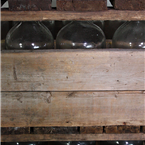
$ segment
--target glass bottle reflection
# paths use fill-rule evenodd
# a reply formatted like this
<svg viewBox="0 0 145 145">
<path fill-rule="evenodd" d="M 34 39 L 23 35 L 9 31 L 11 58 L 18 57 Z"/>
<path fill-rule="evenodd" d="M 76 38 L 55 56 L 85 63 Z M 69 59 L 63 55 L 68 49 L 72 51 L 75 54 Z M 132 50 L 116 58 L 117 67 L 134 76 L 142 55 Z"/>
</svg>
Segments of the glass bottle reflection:
<svg viewBox="0 0 145 145">
<path fill-rule="evenodd" d="M 50 31 L 53 36 L 54 39 L 55 37 L 55 21 L 42 21 L 41 23 L 45 25 Z"/>
<path fill-rule="evenodd" d="M 112 44 L 114 48 L 145 48 L 145 21 L 130 21 L 132 22 L 127 22 L 121 25 L 116 31 L 113 37 L 113 39 Z"/>
<path fill-rule="evenodd" d="M 103 30 L 104 28 L 104 21 L 93 21 L 94 24 L 98 26 Z"/>
<path fill-rule="evenodd" d="M 74 141 L 69 144 L 71 145 L 96 145 L 96 142 L 94 141 L 78 141 L 80 142 L 76 141 Z"/>
<path fill-rule="evenodd" d="M 19 49 L 17 50 L 26 49 L 52 49 L 54 46 L 54 42 L 53 37 L 51 33 L 47 28 L 48 27 L 44 26 L 39 22 L 25 21 L 27 22 L 20 22 L 20 23 L 15 25 L 9 32 L 6 37 L 6 49 Z"/>
<path fill-rule="evenodd" d="M 103 141 L 99 143 L 101 144 L 99 145 L 143 145 L 143 141 Z"/>
<path fill-rule="evenodd" d="M 105 47 L 105 43 L 106 41 L 105 36 L 102 30 L 97 26 L 95 24 L 84 21 L 85 22 L 79 21 L 73 21 L 60 30 L 57 36 L 56 41 L 56 48 L 59 49 L 88 49 L 103 48 Z"/>
<path fill-rule="evenodd" d="M 48 145 L 48 142 L 6 142 L 4 143 L 2 144 L 4 145 Z"/>
</svg>

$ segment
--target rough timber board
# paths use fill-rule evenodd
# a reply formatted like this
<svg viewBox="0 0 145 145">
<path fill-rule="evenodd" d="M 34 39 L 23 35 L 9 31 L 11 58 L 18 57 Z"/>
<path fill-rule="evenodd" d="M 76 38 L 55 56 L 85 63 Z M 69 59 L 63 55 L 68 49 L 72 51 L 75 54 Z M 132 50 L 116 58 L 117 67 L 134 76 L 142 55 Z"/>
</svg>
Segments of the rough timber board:
<svg viewBox="0 0 145 145">
<path fill-rule="evenodd" d="M 112 92 L 107 92 L 2 92 L 2 96 L 1 101 L 2 102 L 1 109 L 1 127 L 39 127 L 56 126 L 60 127 L 67 126 L 71 127 L 72 126 L 99 126 L 120 125 L 135 125 L 144 126 L 145 124 L 144 116 L 145 112 L 144 102 L 145 96 L 143 92 L 141 91 L 134 92 L 130 91 L 124 92 Z"/>
<path fill-rule="evenodd" d="M 65 135 L 61 134 L 55 135 L 46 135 L 42 134 L 36 135 L 2 135 L 1 138 L 1 142 L 22 142 L 39 141 L 79 141 L 89 141 L 93 140 L 98 141 L 111 141 L 115 140 L 121 141 L 128 140 L 132 141 L 131 140 L 135 141 L 133 140 L 145 140 L 145 134 L 139 133 L 137 134 L 84 134 L 71 134 Z"/>
<path fill-rule="evenodd" d="M 21 12 L 14 11 L 2 10 L 1 13 L 1 20 L 4 21 L 30 21 L 55 20 L 89 20 L 87 21 L 96 20 L 135 20 L 133 21 L 140 20 L 145 20 L 145 10 L 143 11 L 131 11 L 111 10 L 96 12 L 76 12 L 66 11 L 68 12 L 62 11 L 63 12 L 59 11 L 19 11 Z"/>
<path fill-rule="evenodd" d="M 109 90 L 145 90 L 145 71 L 144 73 L 145 65 L 145 50 L 118 50 L 116 49 L 112 50 L 108 49 L 101 50 L 52 50 L 45 52 L 11 53 L 2 53 L 1 58 L 2 62 L 1 73 L 2 91 L 86 91 Z"/>
</svg>

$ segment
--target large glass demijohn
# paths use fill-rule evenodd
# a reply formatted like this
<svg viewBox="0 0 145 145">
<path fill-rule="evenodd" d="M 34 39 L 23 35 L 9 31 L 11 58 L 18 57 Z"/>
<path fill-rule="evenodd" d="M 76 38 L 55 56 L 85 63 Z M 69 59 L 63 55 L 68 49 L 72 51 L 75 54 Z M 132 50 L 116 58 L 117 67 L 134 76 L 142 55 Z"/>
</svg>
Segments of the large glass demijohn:
<svg viewBox="0 0 145 145">
<path fill-rule="evenodd" d="M 43 25 L 39 22 L 31 21 L 24 21 L 26 22 L 21 22 L 13 27 L 8 33 L 6 37 L 6 49 L 14 49 L 19 50 L 24 49 L 22 50 L 31 49 L 53 49 L 54 45 L 54 42 L 53 37 L 51 33 L 47 27 Z"/>
<path fill-rule="evenodd" d="M 105 36 L 103 32 L 99 27 L 94 24 L 90 22 L 84 21 L 73 21 L 61 29 L 58 34 L 56 40 L 56 48 L 59 49 L 90 49 L 101 48 L 105 48 L 105 45 L 106 41 Z"/>
<path fill-rule="evenodd" d="M 127 22 L 121 25 L 116 31 L 113 37 L 113 41 L 112 42 L 113 48 L 145 48 L 145 21 L 129 21 L 131 22 Z"/>
</svg>

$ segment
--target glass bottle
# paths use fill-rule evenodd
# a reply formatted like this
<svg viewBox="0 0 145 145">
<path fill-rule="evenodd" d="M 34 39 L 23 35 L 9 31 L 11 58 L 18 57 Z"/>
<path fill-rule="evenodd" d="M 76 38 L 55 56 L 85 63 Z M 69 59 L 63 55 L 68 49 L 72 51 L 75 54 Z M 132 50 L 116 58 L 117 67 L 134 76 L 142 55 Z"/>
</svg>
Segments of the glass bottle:
<svg viewBox="0 0 145 145">
<path fill-rule="evenodd" d="M 61 29 L 58 34 L 56 40 L 56 48 L 59 49 L 91 49 L 100 48 L 104 48 L 105 46 L 106 41 L 105 36 L 103 32 L 99 27 L 92 23 L 85 21 L 73 21 Z"/>
<path fill-rule="evenodd" d="M 127 22 L 121 25 L 116 31 L 113 37 L 112 44 L 113 48 L 145 48 L 145 21 L 130 21 L 132 22 Z"/>
<path fill-rule="evenodd" d="M 112 21 L 106 20 L 108 21 L 104 21 L 104 29 L 103 29 L 107 40 L 108 39 L 112 39 L 114 34 L 119 27 L 124 23 L 127 21 L 120 21 L 114 20 L 116 21 Z"/>
<path fill-rule="evenodd" d="M 55 37 L 55 21 L 42 21 L 41 23 L 45 25 L 50 31 L 53 36 L 54 39 Z"/>
<path fill-rule="evenodd" d="M 51 33 L 47 27 L 42 25 L 40 22 L 30 21 L 26 21 L 24 22 L 20 22 L 20 23 L 15 25 L 8 33 L 6 37 L 6 49 L 22 50 L 31 49 L 52 49 L 54 46 L 54 42 L 53 37 Z"/>
<path fill-rule="evenodd" d="M 52 145 L 70 145 L 71 142 L 69 141 L 60 141 L 62 142 L 58 141 L 54 141 L 56 142 L 52 142 Z"/>
<path fill-rule="evenodd" d="M 100 27 L 103 31 L 104 28 L 104 21 L 93 21 L 93 23 Z"/>
<path fill-rule="evenodd" d="M 80 142 L 76 141 L 74 141 L 69 144 L 71 145 L 96 145 L 96 142 L 94 141 L 78 141 Z"/>
<path fill-rule="evenodd" d="M 99 145 L 143 145 L 143 141 L 103 141 L 99 143 L 101 144 Z"/>
</svg>

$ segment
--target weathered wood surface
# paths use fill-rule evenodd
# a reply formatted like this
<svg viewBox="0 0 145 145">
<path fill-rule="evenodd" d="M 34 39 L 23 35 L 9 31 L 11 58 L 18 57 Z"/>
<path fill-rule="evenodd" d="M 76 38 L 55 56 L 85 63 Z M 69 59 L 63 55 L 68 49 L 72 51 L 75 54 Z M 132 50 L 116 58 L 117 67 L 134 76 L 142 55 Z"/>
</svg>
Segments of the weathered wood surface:
<svg viewBox="0 0 145 145">
<path fill-rule="evenodd" d="M 145 1 L 143 0 L 130 0 L 132 1 L 126 0 L 111 0 L 112 3 L 115 9 L 124 10 L 145 10 Z"/>
<path fill-rule="evenodd" d="M 88 141 L 92 140 L 99 141 L 119 140 L 119 141 L 130 140 L 130 141 L 133 140 L 145 140 L 145 134 L 141 133 L 137 134 L 133 134 L 134 133 L 130 134 L 70 134 L 66 135 L 62 134 L 55 135 L 57 134 L 52 135 L 54 134 L 47 135 L 41 134 L 35 135 L 37 134 L 25 135 L 2 135 L 1 138 L 1 142 L 22 142 L 39 141 L 79 141 Z"/>
<path fill-rule="evenodd" d="M 100 49 L 98 50 L 53 50 L 42 52 L 14 53 L 2 53 L 1 58 L 1 73 L 2 91 L 86 91 L 109 90 L 145 90 L 145 71 L 144 73 L 145 65 L 145 50 L 126 50 L 128 49 L 121 50 L 113 49 L 115 50 L 107 49 Z"/>
<path fill-rule="evenodd" d="M 95 12 L 80 12 L 62 11 L 22 11 L 18 12 L 14 11 L 2 10 L 1 13 L 1 20 L 4 21 L 30 21 L 55 20 L 89 20 L 87 21 L 96 20 L 135 20 L 133 21 L 140 20 L 145 20 L 145 10 L 143 11 L 131 11 L 125 10 L 127 11 L 115 10 L 111 10 Z"/>
<path fill-rule="evenodd" d="M 57 10 L 64 11 L 98 11 L 107 10 L 107 0 L 57 0 Z"/>
<path fill-rule="evenodd" d="M 45 127 L 49 126 L 54 127 L 59 126 L 57 127 L 86 126 L 98 126 L 121 125 L 137 125 L 141 126 L 145 125 L 144 115 L 145 113 L 145 109 L 144 104 L 145 96 L 141 90 L 137 92 L 2 92 L 1 105 L 1 126 L 4 127 Z"/>
<path fill-rule="evenodd" d="M 9 8 L 9 10 L 16 11 L 30 11 L 30 10 L 34 11 L 45 10 L 51 10 L 51 0 L 40 0 L 42 1 L 35 0 L 31 0 L 27 1 L 23 0 L 8 0 Z"/>
</svg>

